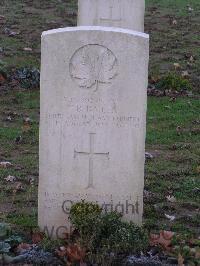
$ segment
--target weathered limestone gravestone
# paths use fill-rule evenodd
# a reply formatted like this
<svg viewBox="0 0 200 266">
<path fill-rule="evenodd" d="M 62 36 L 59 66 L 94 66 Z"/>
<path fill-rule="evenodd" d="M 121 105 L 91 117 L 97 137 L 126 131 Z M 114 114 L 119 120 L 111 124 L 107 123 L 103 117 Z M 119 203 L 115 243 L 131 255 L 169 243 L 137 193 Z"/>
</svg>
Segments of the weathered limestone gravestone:
<svg viewBox="0 0 200 266">
<path fill-rule="evenodd" d="M 67 218 L 71 205 L 75 202 L 84 199 L 99 203 L 105 211 L 115 210 L 121 212 L 126 220 L 131 220 L 137 223 L 141 223 L 143 210 L 143 196 L 146 112 L 146 94 L 148 71 L 149 40 L 146 34 L 123 29 L 104 27 L 77 27 L 46 31 L 42 34 L 41 101 L 40 146 L 39 214 L 39 226 L 51 236 L 60 236 L 63 230 L 69 229 Z"/>
<path fill-rule="evenodd" d="M 79 8 L 78 15 L 78 26 L 101 26 L 120 27 L 142 32 L 144 31 L 144 20 L 145 4 L 145 0 L 79 0 L 78 4 Z"/>
</svg>

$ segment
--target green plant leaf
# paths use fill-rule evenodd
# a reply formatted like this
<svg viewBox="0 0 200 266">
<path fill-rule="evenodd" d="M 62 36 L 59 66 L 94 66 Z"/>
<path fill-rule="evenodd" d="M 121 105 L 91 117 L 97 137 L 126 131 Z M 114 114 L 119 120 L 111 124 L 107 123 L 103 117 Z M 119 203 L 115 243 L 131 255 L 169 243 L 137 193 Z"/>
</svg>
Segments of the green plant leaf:
<svg viewBox="0 0 200 266">
<path fill-rule="evenodd" d="M 8 236 L 9 232 L 10 232 L 10 228 L 8 224 L 2 223 L 0 223 L 0 238 L 1 240 Z"/>
<path fill-rule="evenodd" d="M 0 242 L 0 254 L 7 253 L 9 252 L 11 247 L 8 243 L 4 242 Z"/>
</svg>

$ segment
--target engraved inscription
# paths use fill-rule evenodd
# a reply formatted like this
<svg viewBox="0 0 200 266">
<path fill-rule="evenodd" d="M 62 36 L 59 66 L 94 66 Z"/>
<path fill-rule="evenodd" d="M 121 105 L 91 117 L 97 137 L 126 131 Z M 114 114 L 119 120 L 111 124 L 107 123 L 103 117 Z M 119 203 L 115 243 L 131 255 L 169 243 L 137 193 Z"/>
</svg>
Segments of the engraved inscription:
<svg viewBox="0 0 200 266">
<path fill-rule="evenodd" d="M 141 122 L 142 120 L 140 115 L 136 113 L 123 113 L 118 110 L 118 104 L 115 100 L 111 98 L 109 102 L 105 101 L 101 98 L 86 97 L 76 98 L 69 98 L 65 97 L 63 105 L 65 105 L 68 111 L 69 112 L 57 113 L 47 113 L 45 121 L 48 125 L 48 130 L 49 134 L 57 134 L 57 130 L 62 126 L 64 131 L 70 127 L 81 127 L 79 128 L 93 127 L 92 132 L 99 128 L 106 127 L 111 125 L 116 128 L 133 128 L 137 129 L 141 128 L 142 124 Z"/>
<path fill-rule="evenodd" d="M 139 201 L 139 197 L 136 195 L 133 199 L 133 195 L 124 195 L 119 198 L 120 199 L 115 200 L 112 194 L 95 194 L 97 193 L 92 194 L 88 193 L 84 194 L 83 193 L 75 194 L 75 195 L 71 193 L 50 193 L 46 191 L 45 191 L 43 195 L 44 195 L 44 208 L 49 210 L 57 208 L 62 210 L 65 214 L 69 214 L 71 208 L 75 202 L 79 202 L 85 199 L 87 199 L 87 201 L 92 201 L 99 205 L 102 209 L 104 212 L 115 211 L 120 213 L 124 215 L 128 214 L 132 215 L 139 214 L 140 208 Z"/>
<path fill-rule="evenodd" d="M 89 136 L 90 147 L 89 148 L 89 152 L 79 152 L 75 150 L 74 153 L 74 158 L 75 158 L 79 155 L 88 156 L 89 160 L 89 173 L 88 184 L 87 188 L 94 188 L 94 179 L 93 181 L 94 173 L 94 157 L 98 156 L 102 156 L 107 157 L 108 160 L 109 158 L 109 152 L 105 153 L 95 153 L 94 149 L 95 135 L 97 134 L 93 133 L 90 133 Z"/>
<path fill-rule="evenodd" d="M 113 23 L 116 22 L 118 23 L 122 21 L 121 17 L 121 13 L 119 18 L 115 18 L 113 14 L 113 5 L 110 5 L 109 8 L 109 16 L 108 18 L 102 17 L 100 19 L 101 22 L 106 23 L 107 26 L 112 26 Z M 120 13 L 121 11 L 121 6 L 120 8 Z"/>
<path fill-rule="evenodd" d="M 69 68 L 70 74 L 74 81 L 82 88 L 87 89 L 91 89 L 95 91 L 99 89 L 99 84 L 110 84 L 117 75 L 118 73 L 118 64 L 116 56 L 114 55 L 112 51 L 105 47 L 97 44 L 91 44 L 84 46 L 77 50 L 71 58 Z"/>
</svg>

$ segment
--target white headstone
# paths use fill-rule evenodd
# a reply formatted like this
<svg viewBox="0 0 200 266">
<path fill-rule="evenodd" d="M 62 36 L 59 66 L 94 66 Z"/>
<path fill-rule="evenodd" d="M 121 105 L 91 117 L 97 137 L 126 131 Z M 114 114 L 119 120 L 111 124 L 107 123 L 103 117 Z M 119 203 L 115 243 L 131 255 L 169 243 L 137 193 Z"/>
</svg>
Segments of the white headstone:
<svg viewBox="0 0 200 266">
<path fill-rule="evenodd" d="M 145 0 L 79 0 L 78 5 L 78 26 L 103 26 L 118 27 L 125 28 L 137 31 L 144 32 L 144 22 L 145 4 Z"/>
<path fill-rule="evenodd" d="M 39 226 L 51 235 L 60 236 L 62 231 L 68 228 L 67 217 L 72 203 L 85 199 L 100 204 L 106 211 L 115 210 L 123 213 L 124 219 L 140 223 L 142 219 L 143 204 L 144 163 L 145 147 L 146 109 L 149 40 L 147 34 L 117 28 L 101 27 L 79 27 L 54 30 L 44 32 L 42 36 L 41 101 L 40 144 L 40 169 L 39 192 Z"/>
</svg>

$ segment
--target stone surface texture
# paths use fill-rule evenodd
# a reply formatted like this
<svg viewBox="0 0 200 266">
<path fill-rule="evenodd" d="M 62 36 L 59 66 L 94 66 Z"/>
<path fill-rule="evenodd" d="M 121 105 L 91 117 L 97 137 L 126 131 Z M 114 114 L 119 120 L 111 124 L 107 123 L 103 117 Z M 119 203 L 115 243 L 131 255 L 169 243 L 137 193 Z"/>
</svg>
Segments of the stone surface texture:
<svg viewBox="0 0 200 266">
<path fill-rule="evenodd" d="M 143 210 L 143 195 L 146 121 L 146 107 L 149 51 L 149 38 L 146 34 L 118 28 L 102 27 L 90 27 L 67 28 L 48 31 L 43 33 L 42 38 L 41 98 L 40 145 L 39 210 L 39 224 L 42 230 L 46 230 L 50 235 L 59 236 L 66 227 L 69 231 L 68 214 L 72 203 L 85 199 L 100 204 L 105 211 L 115 210 L 122 213 L 126 220 L 141 223 Z"/>
<path fill-rule="evenodd" d="M 144 22 L 145 4 L 145 0 L 79 0 L 78 4 L 79 8 L 78 15 L 78 26 L 104 26 L 117 27 L 129 29 L 137 31 L 144 32 Z"/>
</svg>

